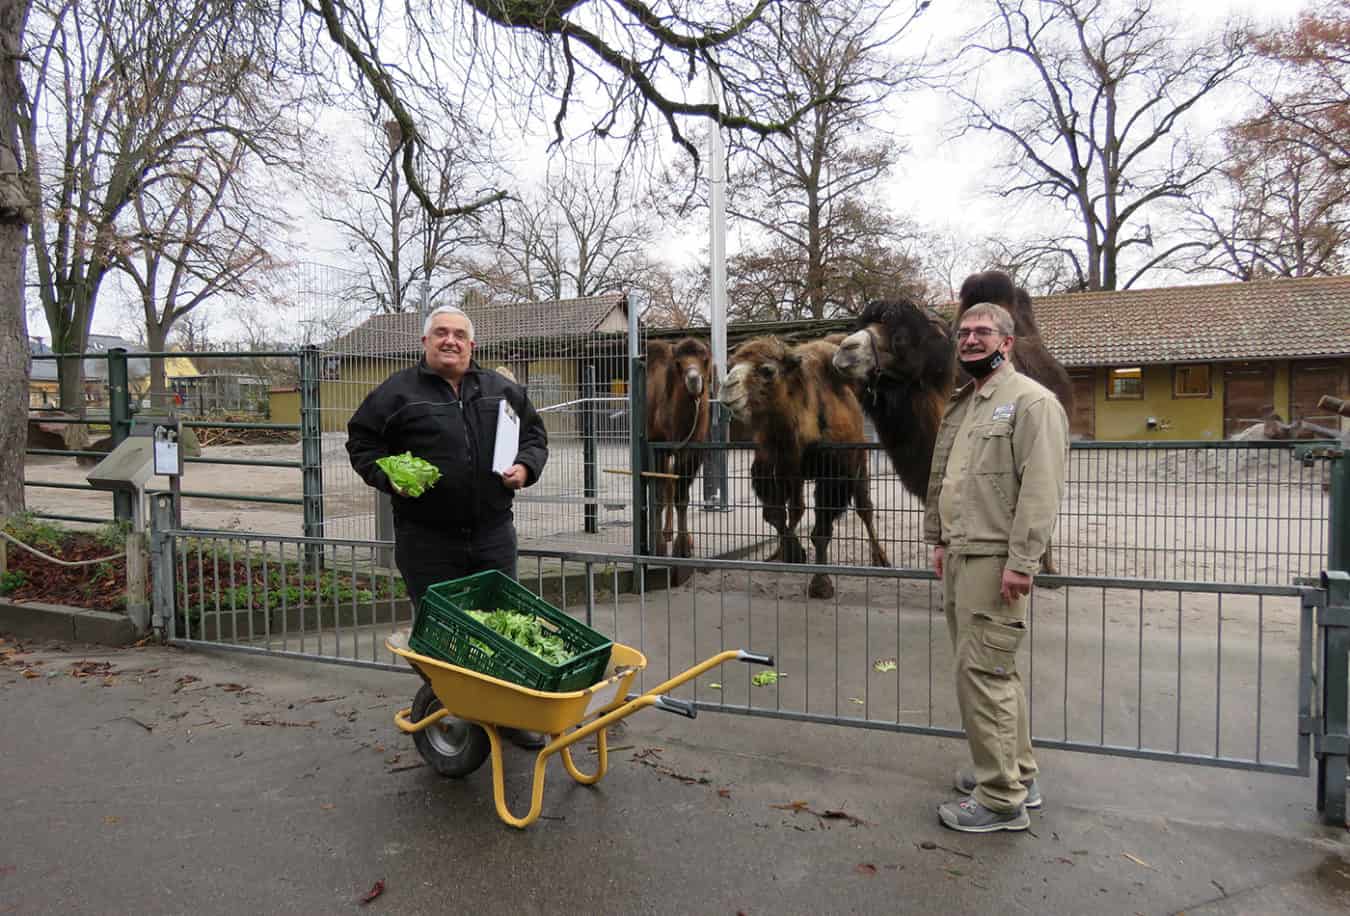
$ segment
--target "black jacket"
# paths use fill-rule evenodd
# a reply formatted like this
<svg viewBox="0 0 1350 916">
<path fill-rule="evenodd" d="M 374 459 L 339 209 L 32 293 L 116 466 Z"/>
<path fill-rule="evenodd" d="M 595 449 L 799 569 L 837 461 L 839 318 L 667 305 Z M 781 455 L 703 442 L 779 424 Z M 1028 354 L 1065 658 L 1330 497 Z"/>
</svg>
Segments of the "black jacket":
<svg viewBox="0 0 1350 916">
<path fill-rule="evenodd" d="M 417 366 L 395 373 L 368 395 L 348 424 L 347 448 L 353 468 L 368 484 L 391 495 L 395 517 L 434 527 L 486 529 L 507 521 L 514 494 L 491 470 L 499 404 L 504 396 L 521 420 L 519 448 L 515 461 L 527 468 L 527 487 L 538 479 L 548 457 L 546 429 L 523 389 L 497 372 L 485 371 L 473 363 L 461 381 L 458 398 L 449 383 L 428 368 L 422 359 Z M 408 498 L 395 494 L 387 477 L 375 462 L 382 457 L 408 452 L 437 466 L 443 477 L 420 497 Z"/>
</svg>

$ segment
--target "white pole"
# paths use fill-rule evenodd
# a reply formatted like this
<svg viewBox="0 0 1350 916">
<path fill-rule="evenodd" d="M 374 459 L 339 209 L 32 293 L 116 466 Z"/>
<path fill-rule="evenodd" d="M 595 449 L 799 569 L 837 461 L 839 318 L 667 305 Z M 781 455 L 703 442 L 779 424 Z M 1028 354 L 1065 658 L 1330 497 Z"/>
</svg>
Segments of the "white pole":
<svg viewBox="0 0 1350 916">
<path fill-rule="evenodd" d="M 714 121 L 709 135 L 710 203 L 710 264 L 711 300 L 710 331 L 715 371 L 719 386 L 726 374 L 727 349 L 726 344 L 727 285 L 726 269 L 725 152 L 720 125 Z M 710 71 L 709 75 L 711 100 L 720 107 L 723 102 L 717 75 Z"/>
<path fill-rule="evenodd" d="M 716 387 L 712 394 L 720 398 L 720 386 L 727 373 L 727 341 L 726 210 L 726 155 L 719 121 L 711 125 L 708 154 L 710 174 L 710 332 Z M 704 489 L 704 508 L 725 511 L 729 509 L 729 485 L 725 452 L 718 450 L 709 453 L 703 467 Z M 725 442 L 727 437 L 726 415 L 720 404 L 714 402 L 712 437 L 714 441 Z M 711 101 L 721 109 L 724 103 L 720 85 L 716 72 L 709 71 Z"/>
</svg>

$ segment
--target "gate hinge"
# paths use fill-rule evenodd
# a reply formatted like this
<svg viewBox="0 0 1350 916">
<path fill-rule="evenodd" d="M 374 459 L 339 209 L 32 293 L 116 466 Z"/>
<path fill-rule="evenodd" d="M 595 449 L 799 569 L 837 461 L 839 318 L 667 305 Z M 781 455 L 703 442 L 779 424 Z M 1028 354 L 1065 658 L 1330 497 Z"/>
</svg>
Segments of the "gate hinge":
<svg viewBox="0 0 1350 916">
<path fill-rule="evenodd" d="M 1320 736 L 1322 732 L 1322 721 L 1319 716 L 1311 715 L 1301 715 L 1298 719 L 1298 735 L 1307 735 Z"/>
<path fill-rule="evenodd" d="M 1331 756 L 1344 757 L 1350 754 L 1350 736 L 1343 735 L 1315 735 L 1313 741 L 1313 753 L 1318 756 Z"/>
</svg>

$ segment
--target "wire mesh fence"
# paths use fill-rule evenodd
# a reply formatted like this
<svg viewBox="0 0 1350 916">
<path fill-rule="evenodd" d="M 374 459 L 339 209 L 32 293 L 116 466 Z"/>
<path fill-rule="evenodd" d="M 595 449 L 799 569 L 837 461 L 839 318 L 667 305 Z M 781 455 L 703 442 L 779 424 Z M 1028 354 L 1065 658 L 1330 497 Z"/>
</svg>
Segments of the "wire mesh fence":
<svg viewBox="0 0 1350 916">
<path fill-rule="evenodd" d="M 464 306 L 475 328 L 475 358 L 482 368 L 502 372 L 525 387 L 549 434 L 549 465 L 538 483 L 517 495 L 514 506 L 517 530 L 523 545 L 543 541 L 557 545 L 617 546 L 632 543 L 631 485 L 623 473 L 629 466 L 630 429 L 628 403 L 628 322 L 624 297 L 609 296 L 522 305 L 468 304 Z M 369 393 L 393 373 L 416 365 L 422 351 L 423 314 L 376 315 L 323 345 L 320 393 L 323 436 L 324 535 L 354 538 L 388 537 L 377 522 L 380 497 L 351 470 L 345 449 L 347 421 Z"/>
<path fill-rule="evenodd" d="M 1062 575 L 1127 577 L 1285 585 L 1300 577 L 1316 576 L 1325 565 L 1330 519 L 1327 461 L 1302 461 L 1290 442 L 1223 442 L 1156 447 L 1151 443 L 1075 443 L 1071 451 L 1063 502 L 1052 549 L 1055 570 Z M 858 566 L 874 565 L 876 554 L 865 516 L 851 498 L 850 488 L 862 475 L 838 476 L 839 455 L 861 456 L 854 466 L 865 470 L 876 540 L 893 567 L 926 568 L 931 550 L 922 540 L 923 503 L 902 487 L 879 446 L 833 447 L 834 462 L 805 461 L 806 474 L 825 468 L 818 478 L 770 479 L 755 471 L 753 447 L 735 442 L 723 449 L 729 474 L 726 505 L 695 502 L 687 517 L 696 557 L 804 560 Z M 650 552 L 667 555 L 664 515 L 670 501 L 665 489 L 655 483 L 646 489 Z M 676 447 L 670 442 L 652 445 L 654 455 Z M 770 520 L 780 511 L 787 524 L 776 527 Z"/>
</svg>

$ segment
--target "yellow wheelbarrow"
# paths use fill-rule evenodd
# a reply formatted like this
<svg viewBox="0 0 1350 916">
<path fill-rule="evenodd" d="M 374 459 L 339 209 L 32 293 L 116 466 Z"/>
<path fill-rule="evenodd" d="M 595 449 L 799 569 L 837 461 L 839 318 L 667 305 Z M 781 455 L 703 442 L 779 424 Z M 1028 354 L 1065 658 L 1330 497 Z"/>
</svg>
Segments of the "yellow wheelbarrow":
<svg viewBox="0 0 1350 916">
<path fill-rule="evenodd" d="M 413 652 L 408 647 L 407 630 L 386 638 L 386 647 L 409 662 L 425 681 L 410 707 L 398 711 L 393 719 L 400 730 L 411 735 L 421 756 L 441 775 L 459 778 L 478 770 L 487 756 L 491 756 L 494 800 L 500 819 L 511 826 L 525 828 L 541 814 L 546 762 L 553 754 L 561 754 L 564 767 L 576 782 L 591 786 L 607 773 L 607 727 L 649 705 L 695 719 L 698 709 L 693 703 L 668 696 L 664 693 L 725 662 L 735 660 L 772 666 L 773 658 L 733 649 L 716 654 L 629 701 L 626 697 L 633 677 L 648 664 L 645 656 L 634 648 L 614 642 L 607 677 L 583 690 L 555 693 L 534 690 Z M 500 727 L 541 732 L 550 738 L 535 759 L 530 809 L 524 817 L 514 816 L 505 805 Z M 582 773 L 573 762 L 571 746 L 597 732 L 598 766 L 593 774 Z"/>
</svg>

